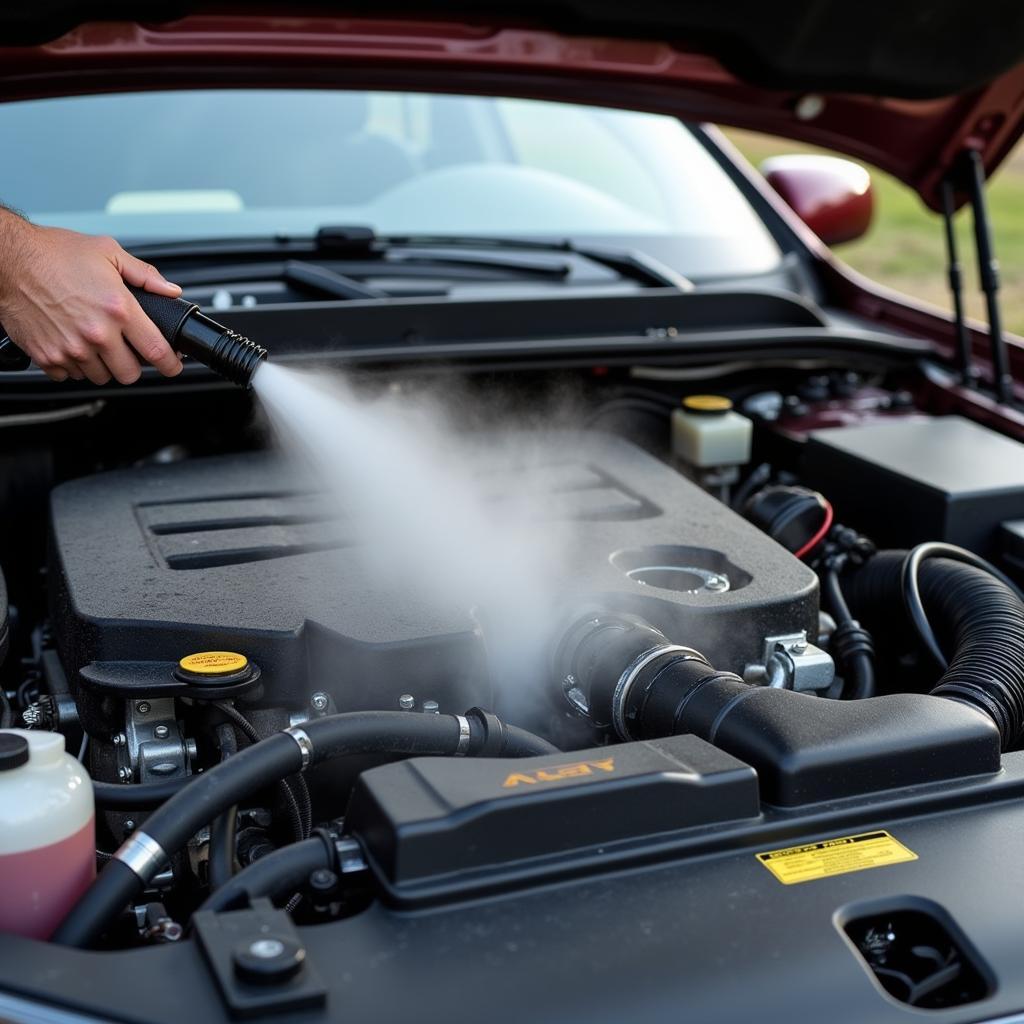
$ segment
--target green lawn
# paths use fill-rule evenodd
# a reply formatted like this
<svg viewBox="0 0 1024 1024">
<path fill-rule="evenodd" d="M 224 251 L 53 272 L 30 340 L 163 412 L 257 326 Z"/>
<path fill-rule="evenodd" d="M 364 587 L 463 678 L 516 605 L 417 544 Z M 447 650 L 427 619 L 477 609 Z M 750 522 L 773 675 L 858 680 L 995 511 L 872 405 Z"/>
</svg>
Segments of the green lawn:
<svg viewBox="0 0 1024 1024">
<path fill-rule="evenodd" d="M 837 248 L 837 254 L 860 272 L 898 290 L 950 309 L 950 303 L 945 274 L 945 253 L 941 218 L 927 209 L 912 191 L 890 176 L 872 169 L 876 200 L 875 217 L 871 230 L 864 238 Z M 988 194 L 993 225 L 996 253 L 1000 261 L 1002 285 L 1001 294 L 1006 329 L 1024 336 L 1024 147 L 1019 147 L 994 177 Z M 956 217 L 961 260 L 965 270 L 965 295 L 969 315 L 984 319 L 984 303 L 978 288 L 970 213 L 963 211 Z M 774 154 L 815 151 L 784 140 L 728 129 L 727 135 L 754 165 Z"/>
</svg>

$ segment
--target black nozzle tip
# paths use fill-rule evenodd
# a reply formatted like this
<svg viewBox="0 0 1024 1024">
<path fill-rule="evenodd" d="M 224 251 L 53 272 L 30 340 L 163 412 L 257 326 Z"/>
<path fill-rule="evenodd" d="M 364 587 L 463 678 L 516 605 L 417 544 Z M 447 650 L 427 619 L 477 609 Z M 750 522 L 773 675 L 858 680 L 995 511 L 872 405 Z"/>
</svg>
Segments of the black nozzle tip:
<svg viewBox="0 0 1024 1024">
<path fill-rule="evenodd" d="M 246 389 L 251 388 L 253 378 L 261 363 L 267 359 L 268 353 L 266 349 L 247 338 L 229 330 L 224 334 L 225 348 L 209 365 L 228 380 Z"/>
</svg>

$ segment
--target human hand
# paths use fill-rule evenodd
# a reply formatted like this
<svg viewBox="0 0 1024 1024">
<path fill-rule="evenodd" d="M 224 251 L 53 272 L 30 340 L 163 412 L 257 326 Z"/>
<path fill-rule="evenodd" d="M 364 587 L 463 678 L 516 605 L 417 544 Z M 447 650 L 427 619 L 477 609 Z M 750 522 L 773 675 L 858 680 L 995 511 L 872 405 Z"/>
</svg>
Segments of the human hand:
<svg viewBox="0 0 1024 1024">
<path fill-rule="evenodd" d="M 112 377 L 124 385 L 135 382 L 141 374 L 140 359 L 172 377 L 183 369 L 180 359 L 126 288 L 125 282 L 168 297 L 179 297 L 181 288 L 165 280 L 155 268 L 129 254 L 112 238 L 90 236 L 63 229 L 32 225 L 12 212 L 0 209 L 0 321 L 13 341 L 54 381 L 87 379 L 96 384 L 106 384 Z"/>
</svg>

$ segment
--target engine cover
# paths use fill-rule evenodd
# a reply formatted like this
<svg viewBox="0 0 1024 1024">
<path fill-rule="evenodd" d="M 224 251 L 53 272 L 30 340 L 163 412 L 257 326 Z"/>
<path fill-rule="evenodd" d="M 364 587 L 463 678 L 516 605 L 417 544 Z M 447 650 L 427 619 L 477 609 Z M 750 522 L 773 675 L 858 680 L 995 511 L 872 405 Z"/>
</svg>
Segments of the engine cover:
<svg viewBox="0 0 1024 1024">
<path fill-rule="evenodd" d="M 460 712 L 473 704 L 493 705 L 484 641 L 471 609 L 473 595 L 445 607 L 408 593 L 381 592 L 361 552 L 309 481 L 298 477 L 275 455 L 252 453 L 116 471 L 65 483 L 52 494 L 52 616 L 64 665 L 76 689 L 88 677 L 126 663 L 171 663 L 196 650 L 237 650 L 247 655 L 261 670 L 264 703 L 300 708 L 314 690 L 328 690 L 340 710 L 396 708 L 401 694 L 438 702 L 441 711 Z M 599 434 L 574 434 L 547 437 L 544 464 L 504 472 L 490 460 L 485 472 L 498 484 L 496 497 L 544 492 L 544 516 L 559 518 L 572 535 L 572 553 L 562 571 L 564 591 L 641 615 L 673 640 L 700 648 L 719 668 L 739 671 L 762 655 L 764 637 L 817 628 L 817 580 L 805 565 L 667 465 L 627 442 Z"/>
</svg>

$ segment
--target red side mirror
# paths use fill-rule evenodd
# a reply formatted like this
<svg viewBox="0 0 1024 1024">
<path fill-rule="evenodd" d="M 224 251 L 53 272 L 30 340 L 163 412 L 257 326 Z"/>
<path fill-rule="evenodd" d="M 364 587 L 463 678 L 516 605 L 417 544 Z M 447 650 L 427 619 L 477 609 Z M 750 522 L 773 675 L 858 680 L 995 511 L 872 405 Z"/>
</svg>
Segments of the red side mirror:
<svg viewBox="0 0 1024 1024">
<path fill-rule="evenodd" d="M 814 232 L 828 245 L 834 245 L 861 237 L 870 227 L 874 203 L 870 173 L 860 165 L 849 160 L 823 155 L 804 154 L 773 157 L 762 162 L 761 170 L 768 182 Z"/>
</svg>

